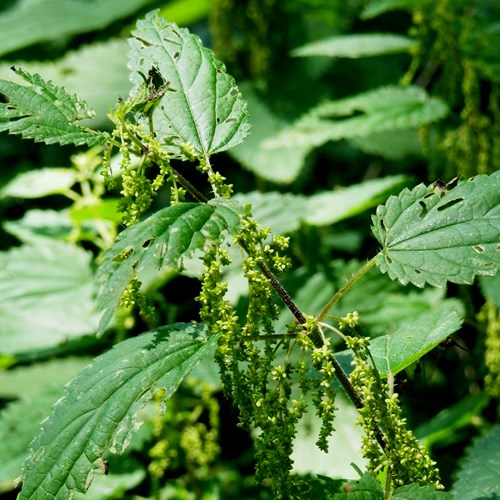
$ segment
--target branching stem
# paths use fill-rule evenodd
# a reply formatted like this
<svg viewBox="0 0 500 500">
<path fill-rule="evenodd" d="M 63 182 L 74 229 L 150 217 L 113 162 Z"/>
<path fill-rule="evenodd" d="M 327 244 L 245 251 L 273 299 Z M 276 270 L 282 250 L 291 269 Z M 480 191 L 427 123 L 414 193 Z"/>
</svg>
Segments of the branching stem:
<svg viewBox="0 0 500 500">
<path fill-rule="evenodd" d="M 299 324 L 306 325 L 306 318 L 295 303 L 291 297 L 278 280 L 265 262 L 260 261 L 258 265 L 261 271 L 268 280 L 285 305 L 291 312 Z M 343 295 L 347 289 L 351 286 L 376 263 L 376 257 L 374 257 L 355 273 L 336 293 L 317 317 L 318 321 L 322 319 L 330 309 Z M 357 409 L 363 408 L 363 402 L 360 396 L 351 383 L 349 378 L 336 359 L 334 357 L 332 361 L 336 376 L 350 399 Z M 200 203 L 207 203 L 209 200 L 186 179 L 179 173 L 171 167 L 178 180 L 179 184 L 183 187 Z M 382 448 L 385 449 L 385 442 L 383 433 L 380 429 L 376 429 L 377 440 Z M 312 339 L 316 348 L 322 348 L 324 343 L 319 334 Z M 240 244 L 245 251 L 248 252 L 245 242 L 240 240 Z"/>
<path fill-rule="evenodd" d="M 320 313 L 318 314 L 317 319 L 318 321 L 322 321 L 328 312 L 338 301 L 352 285 L 356 283 L 376 262 L 377 255 L 370 260 L 347 280 L 344 284 L 335 294 L 328 302 Z"/>
</svg>

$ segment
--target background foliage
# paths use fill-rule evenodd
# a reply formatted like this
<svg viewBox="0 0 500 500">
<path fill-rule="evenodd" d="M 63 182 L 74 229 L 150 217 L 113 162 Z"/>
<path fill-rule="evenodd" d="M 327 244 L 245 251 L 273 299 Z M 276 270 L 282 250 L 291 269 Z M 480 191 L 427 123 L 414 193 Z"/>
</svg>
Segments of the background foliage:
<svg viewBox="0 0 500 500">
<path fill-rule="evenodd" d="M 284 281 L 303 310 L 317 312 L 365 258 L 378 252 L 378 243 L 369 233 L 373 208 L 406 186 L 498 171 L 500 163 L 500 55 L 500 8 L 494 0 L 249 1 L 131 1 L 20 0 L 5 2 L 0 11 L 0 79 L 22 84 L 22 68 L 66 87 L 69 96 L 57 96 L 69 105 L 60 119 L 82 111 L 73 94 L 85 99 L 96 114 L 82 122 L 82 127 L 110 129 L 107 110 L 129 93 L 126 39 L 140 17 L 157 6 L 166 19 L 191 28 L 225 62 L 248 103 L 252 130 L 245 142 L 215 157 L 216 166 L 235 186 L 238 200 L 252 203 L 255 218 L 278 233 L 290 234 L 294 270 Z M 15 497 L 20 468 L 40 424 L 62 392 L 62 387 L 95 357 L 123 339 L 179 321 L 199 319 L 194 297 L 200 288 L 194 272 L 152 271 L 142 277 L 150 307 L 149 316 L 124 306 L 103 335 L 95 337 L 99 324 L 95 295 L 97 257 L 122 229 L 117 206 L 120 188 L 106 193 L 101 174 L 99 137 L 85 143 L 93 148 L 47 146 L 0 134 L 0 211 L 2 221 L 0 243 L 0 436 L 4 447 L 0 459 L 0 490 L 3 498 Z M 445 486 L 459 498 L 478 498 L 489 484 L 500 484 L 498 474 L 484 475 L 485 462 L 494 472 L 498 437 L 500 277 L 482 278 L 469 288 L 451 285 L 446 289 L 398 287 L 385 276 L 371 271 L 337 306 L 336 315 L 358 309 L 363 332 L 377 339 L 383 365 L 385 335 L 401 342 L 409 325 L 418 325 L 424 339 L 412 365 L 402 367 L 396 382 L 408 420 L 439 465 Z M 216 367 L 203 361 L 163 408 L 160 394 L 141 410 L 142 427 L 124 456 L 109 456 L 109 476 L 97 476 L 85 498 L 269 498 L 269 490 L 253 482 L 253 437 L 236 426 L 235 412 L 222 395 Z M 326 455 L 314 448 L 319 423 L 311 415 L 302 424 L 293 455 L 296 474 L 322 474 L 332 478 L 359 479 L 350 462 L 362 465 L 358 449 L 361 440 L 348 404 L 338 418 L 330 454 Z M 246 294 L 236 269 L 228 275 L 231 302 L 244 309 Z M 0 131 L 16 110 L 1 108 Z M 151 209 L 158 210 L 170 194 L 161 190 Z M 440 342 L 463 321 L 462 328 L 445 347 Z M 34 124 L 19 116 L 19 132 Z M 44 107 L 34 94 L 34 110 Z M 319 492 L 326 480 L 315 478 Z M 158 259 L 174 258 L 164 250 Z M 277 324 L 285 329 L 286 315 Z"/>
</svg>

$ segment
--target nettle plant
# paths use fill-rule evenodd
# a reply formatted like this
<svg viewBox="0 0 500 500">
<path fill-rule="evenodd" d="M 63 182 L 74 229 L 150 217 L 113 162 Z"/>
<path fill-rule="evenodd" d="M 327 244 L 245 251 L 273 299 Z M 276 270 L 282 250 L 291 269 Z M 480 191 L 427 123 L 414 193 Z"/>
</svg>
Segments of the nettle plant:
<svg viewBox="0 0 500 500">
<path fill-rule="evenodd" d="M 444 287 L 446 283 L 471 284 L 476 275 L 495 275 L 500 264 L 500 173 L 405 189 L 375 210 L 372 230 L 381 250 L 349 278 L 316 315 L 299 309 L 278 278 L 291 268 L 287 237 L 273 234 L 252 217 L 252 207 L 232 196 L 232 187 L 212 165 L 212 156 L 240 144 L 250 132 L 246 105 L 232 77 L 197 37 L 152 13 L 138 24 L 130 39 L 130 68 L 133 87 L 128 98 L 119 100 L 110 117 L 116 128 L 110 133 L 88 129 L 79 122 L 91 115 L 84 102 L 37 75 L 13 68 L 26 84 L 0 81 L 0 91 L 9 101 L 0 105 L 0 129 L 49 144 L 104 145 L 103 175 L 110 186 L 121 176 L 121 206 L 126 227 L 100 258 L 98 302 L 102 313 L 98 335 L 109 328 L 118 309 L 136 304 L 145 315 L 155 313 L 140 287 L 145 277 L 165 269 L 188 270 L 202 263 L 199 322 L 169 324 L 121 342 L 93 361 L 70 382 L 32 443 L 24 468 L 20 498 L 71 498 L 76 491 L 86 492 L 95 472 L 108 473 L 107 453 L 123 453 L 138 427 L 137 413 L 151 399 L 162 402 L 172 397 L 188 374 L 201 360 L 212 356 L 219 368 L 225 394 L 238 407 L 241 425 L 256 430 L 256 479 L 270 484 L 277 499 L 304 495 L 312 485 L 291 475 L 293 444 L 299 422 L 306 412 L 316 412 L 322 423 L 316 446 L 325 451 L 335 426 L 336 394 L 341 386 L 359 412 L 359 424 L 364 432 L 362 449 L 368 472 L 344 491 L 371 491 L 377 498 L 404 495 L 445 496 L 435 464 L 406 425 L 394 386 L 394 377 L 461 327 L 462 316 L 455 308 L 440 308 L 415 324 L 410 332 L 407 327 L 369 342 L 360 328 L 356 309 L 340 317 L 330 312 L 358 280 L 374 267 L 404 285 Z M 248 286 L 248 304 L 243 314 L 228 301 L 225 269 L 239 266 Z M 170 189 L 170 204 L 148 215 L 156 193 L 167 185 Z M 190 168 L 204 174 L 212 196 L 201 193 L 189 177 Z M 287 328 L 275 327 L 283 303 L 289 311 Z M 331 344 L 340 338 L 347 350 L 336 354 Z M 186 162 L 183 176 L 173 165 L 173 160 Z M 320 493 L 333 495 L 332 485 L 326 480 Z M 119 165 L 112 161 L 119 152 Z"/>
</svg>

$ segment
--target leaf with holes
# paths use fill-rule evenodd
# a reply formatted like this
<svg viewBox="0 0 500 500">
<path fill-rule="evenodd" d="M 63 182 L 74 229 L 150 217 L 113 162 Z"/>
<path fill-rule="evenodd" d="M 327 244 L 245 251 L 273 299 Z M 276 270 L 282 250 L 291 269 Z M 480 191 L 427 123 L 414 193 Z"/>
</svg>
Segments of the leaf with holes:
<svg viewBox="0 0 500 500">
<path fill-rule="evenodd" d="M 98 274 L 101 284 L 98 300 L 100 304 L 100 308 L 104 313 L 98 330 L 102 333 L 112 317 L 124 290 L 132 278 L 146 269 L 158 270 L 163 266 L 178 269 L 182 264 L 182 259 L 192 254 L 195 250 L 203 248 L 207 240 L 217 241 L 225 230 L 233 234 L 239 229 L 239 207 L 236 203 L 218 200 L 206 204 L 194 203 L 182 203 L 162 209 L 143 221 L 123 231 L 113 246 L 105 252 Z"/>
<path fill-rule="evenodd" d="M 436 286 L 443 286 L 449 281 L 460 284 L 471 284 L 476 275 L 495 275 L 500 266 L 500 170 L 489 176 L 481 175 L 459 183 L 451 190 L 438 181 L 428 187 L 421 183 L 411 191 L 405 189 L 397 196 L 390 197 L 385 205 L 377 207 L 376 215 L 372 217 L 374 235 L 383 247 L 377 258 L 377 264 L 381 271 L 404 284 L 411 283 L 422 288 L 427 283 Z"/>
<path fill-rule="evenodd" d="M 32 75 L 18 68 L 13 68 L 17 75 L 27 82 L 27 86 L 12 82 L 0 80 L 0 94 L 4 94 L 8 98 L 8 103 L 0 103 L 0 131 L 8 131 L 12 134 L 21 134 L 23 138 L 30 138 L 36 141 L 42 141 L 48 144 L 58 144 L 62 145 L 71 144 L 80 145 L 85 144 L 90 146 L 105 142 L 109 134 L 102 132 L 96 132 L 80 125 L 76 122 L 93 117 L 93 112 L 77 96 L 69 94 L 65 89 L 43 79 L 37 74 Z"/>
<path fill-rule="evenodd" d="M 96 359 L 79 373 L 75 379 L 66 387 L 65 394 L 54 406 L 51 415 L 41 424 L 41 432 L 30 445 L 30 454 L 24 465 L 24 483 L 19 499 L 71 499 L 76 491 L 85 492 L 89 487 L 95 471 L 105 472 L 106 468 L 102 457 L 105 452 L 122 453 L 129 443 L 132 435 L 140 426 L 136 418 L 137 413 L 156 391 L 160 390 L 166 399 L 172 396 L 188 373 L 206 356 L 212 354 L 217 341 L 217 336 L 208 338 L 205 326 L 197 324 L 176 324 L 156 329 L 134 338 L 127 339 Z"/>
<path fill-rule="evenodd" d="M 156 11 L 137 23 L 137 29 L 133 32 L 129 42 L 131 47 L 130 58 L 131 80 L 135 85 L 131 98 L 144 88 L 145 79 L 152 78 L 148 85 L 150 97 L 157 101 L 151 117 L 156 137 L 173 154 L 183 155 L 183 147 L 187 147 L 196 156 L 203 156 L 226 150 L 241 142 L 249 132 L 248 115 L 245 104 L 233 78 L 227 74 L 224 65 L 216 59 L 210 50 L 202 46 L 200 39 L 195 35 L 190 34 L 188 30 L 166 22 Z M 150 125 L 144 116 L 139 116 L 146 128 Z"/>
</svg>

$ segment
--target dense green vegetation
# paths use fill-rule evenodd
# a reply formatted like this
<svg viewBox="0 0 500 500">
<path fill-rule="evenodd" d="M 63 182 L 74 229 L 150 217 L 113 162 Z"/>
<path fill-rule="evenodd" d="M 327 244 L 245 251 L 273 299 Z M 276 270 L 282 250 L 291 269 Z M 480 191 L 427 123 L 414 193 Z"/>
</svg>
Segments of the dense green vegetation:
<svg viewBox="0 0 500 500">
<path fill-rule="evenodd" d="M 492 498 L 500 493 L 498 403 L 500 392 L 500 91 L 500 7 L 492 0 L 274 0 L 161 2 L 150 0 L 20 0 L 7 2 L 0 9 L 0 214 L 0 497 L 29 499 L 325 498 L 430 498 Z"/>
</svg>

